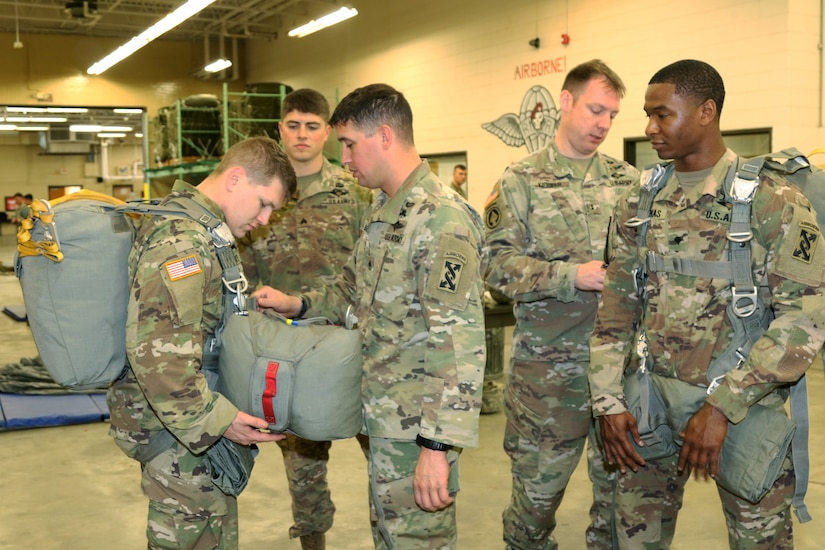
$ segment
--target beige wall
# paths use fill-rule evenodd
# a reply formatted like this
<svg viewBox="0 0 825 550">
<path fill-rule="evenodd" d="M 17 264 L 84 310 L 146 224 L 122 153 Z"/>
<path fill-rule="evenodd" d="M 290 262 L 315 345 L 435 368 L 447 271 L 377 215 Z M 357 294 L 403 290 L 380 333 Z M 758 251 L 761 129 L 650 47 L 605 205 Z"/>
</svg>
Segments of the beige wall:
<svg viewBox="0 0 825 550">
<path fill-rule="evenodd" d="M 131 57 L 98 76 L 87 76 L 85 70 L 93 63 L 120 45 L 125 40 L 49 35 L 22 35 L 23 49 L 13 49 L 14 36 L 0 33 L 0 44 L 6 44 L 0 75 L 0 104 L 50 106 L 118 106 L 147 108 L 150 118 L 156 115 L 158 108 L 173 104 L 176 100 L 193 94 L 208 93 L 222 97 L 221 82 L 201 80 L 191 75 L 205 63 L 203 41 L 192 42 L 159 40 L 149 44 Z M 18 192 L 31 193 L 36 197 L 47 197 L 48 186 L 80 185 L 99 192 L 111 193 L 112 185 L 132 183 L 137 194 L 142 191 L 143 178 L 116 179 L 125 173 L 131 174 L 136 162 L 142 162 L 142 150 L 133 144 L 111 147 L 106 183 L 98 183 L 97 176 L 103 176 L 100 152 L 92 158 L 81 155 L 43 155 L 36 141 L 36 134 L 21 139 L 0 135 L 0 166 L 4 166 L 4 174 L 0 181 L 0 197 Z M 242 78 L 229 84 L 230 91 L 241 91 L 244 85 Z M 51 93 L 51 102 L 39 102 L 36 96 Z"/>
<path fill-rule="evenodd" d="M 386 82 L 404 91 L 413 106 L 417 147 L 423 153 L 467 150 L 470 200 L 478 209 L 507 164 L 528 154 L 525 147 L 511 148 L 480 126 L 506 113 L 517 113 L 526 91 L 535 84 L 546 87 L 557 102 L 564 74 L 519 79 L 514 76 L 518 66 L 563 58 L 567 68 L 597 56 L 603 59 L 622 76 L 629 90 L 603 151 L 622 158 L 624 137 L 642 137 L 646 122 L 642 109 L 645 85 L 656 70 L 675 60 L 688 57 L 705 60 L 717 68 L 725 80 L 728 93 L 721 120 L 723 129 L 773 127 L 773 149 L 794 145 L 807 152 L 825 143 L 818 112 L 820 59 L 817 47 L 820 17 L 818 0 L 700 0 L 685 2 L 654 0 L 607 2 L 603 0 L 536 1 L 464 0 L 419 0 L 415 2 L 364 0 L 351 2 L 361 13 L 352 20 L 302 39 L 285 39 L 269 42 L 249 42 L 247 68 L 250 80 L 277 80 L 295 87 L 312 86 L 331 96 L 373 82 Z M 527 45 L 537 35 L 542 40 L 539 50 Z M 562 32 L 570 35 L 570 45 L 561 45 Z"/>
<path fill-rule="evenodd" d="M 360 14 L 355 19 L 302 39 L 286 38 L 287 27 L 277 41 L 248 41 L 242 78 L 230 87 L 239 91 L 246 82 L 278 81 L 294 87 L 312 86 L 334 100 L 360 85 L 384 81 L 405 91 L 414 109 L 417 146 L 422 154 L 467 151 L 471 202 L 479 208 L 506 165 L 528 154 L 525 147 L 510 147 L 480 126 L 506 113 L 517 113 L 526 91 L 535 84 L 547 87 L 556 102 L 565 69 L 596 56 L 602 58 L 622 76 L 629 90 L 603 151 L 621 158 L 623 138 L 643 136 L 646 121 L 641 107 L 647 80 L 657 69 L 679 58 L 692 57 L 711 62 L 724 77 L 728 93 L 722 118 L 723 130 L 773 127 L 773 150 L 792 145 L 806 151 L 825 145 L 820 110 L 819 0 L 696 0 L 689 2 L 642 0 L 609 3 L 602 0 L 537 1 L 463 0 L 352 0 Z M 178 98 L 197 93 L 221 94 L 219 83 L 197 80 L 189 75 L 203 63 L 203 43 L 156 41 L 99 77 L 84 76 L 87 66 L 121 43 L 117 40 L 53 36 L 23 36 L 24 49 L 6 49 L 0 74 L 0 103 L 37 103 L 32 94 L 51 92 L 54 104 L 138 105 L 148 107 L 150 115 Z M 21 191 L 42 195 L 50 181 L 65 181 L 67 169 L 92 189 L 103 190 L 82 157 L 51 158 L 0 147 L 0 159 L 7 172 L 0 182 L 0 195 Z M 552 62 L 562 65 L 559 73 L 518 79 L 517 67 Z M 542 40 L 539 50 L 527 45 L 537 35 Z M 122 167 L 131 163 L 129 152 L 116 163 Z M 0 34 L 0 43 L 12 44 L 14 36 Z M 568 46 L 560 44 L 563 32 L 571 36 Z"/>
</svg>

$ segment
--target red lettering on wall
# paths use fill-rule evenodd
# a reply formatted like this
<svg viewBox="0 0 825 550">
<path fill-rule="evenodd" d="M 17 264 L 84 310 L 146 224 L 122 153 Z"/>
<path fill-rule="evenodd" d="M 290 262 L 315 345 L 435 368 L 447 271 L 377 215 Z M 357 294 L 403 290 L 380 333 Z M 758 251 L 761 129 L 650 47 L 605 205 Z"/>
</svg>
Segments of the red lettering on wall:
<svg viewBox="0 0 825 550">
<path fill-rule="evenodd" d="M 551 59 L 546 59 L 541 61 L 522 64 L 515 67 L 514 78 L 516 80 L 546 76 L 553 74 L 562 73 L 566 71 L 566 55 Z"/>
</svg>

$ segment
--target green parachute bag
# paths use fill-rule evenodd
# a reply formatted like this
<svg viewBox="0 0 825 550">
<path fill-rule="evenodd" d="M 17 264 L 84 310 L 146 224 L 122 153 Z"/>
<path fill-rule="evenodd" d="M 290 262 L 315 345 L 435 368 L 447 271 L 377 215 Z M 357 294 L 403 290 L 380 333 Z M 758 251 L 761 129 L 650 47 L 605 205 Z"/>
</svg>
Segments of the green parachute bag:
<svg viewBox="0 0 825 550">
<path fill-rule="evenodd" d="M 270 431 L 289 432 L 308 440 L 325 441 L 353 437 L 361 431 L 363 424 L 363 412 L 361 398 L 362 360 L 361 338 L 358 331 L 328 324 L 326 320 L 290 320 L 273 313 L 250 311 L 245 315 L 231 315 L 222 330 L 217 389 L 242 411 L 268 421 Z"/>
</svg>

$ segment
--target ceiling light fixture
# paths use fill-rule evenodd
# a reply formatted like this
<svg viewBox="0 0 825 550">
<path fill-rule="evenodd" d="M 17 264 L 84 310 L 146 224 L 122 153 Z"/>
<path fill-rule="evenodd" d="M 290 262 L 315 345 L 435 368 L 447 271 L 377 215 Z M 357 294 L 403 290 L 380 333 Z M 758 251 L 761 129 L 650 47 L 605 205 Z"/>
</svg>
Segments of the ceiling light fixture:
<svg viewBox="0 0 825 550">
<path fill-rule="evenodd" d="M 17 126 L 16 130 L 21 131 L 47 131 L 49 130 L 49 126 Z"/>
<path fill-rule="evenodd" d="M 50 122 L 58 123 L 67 121 L 67 117 L 59 117 L 37 116 L 10 116 L 5 118 L 7 122 L 28 122 L 43 123 Z"/>
<path fill-rule="evenodd" d="M 216 0 L 188 0 L 188 1 L 154 25 L 148 28 L 140 34 L 131 39 L 106 56 L 95 63 L 86 70 L 89 75 L 99 75 L 114 65 L 125 59 L 149 43 L 212 4 Z"/>
<path fill-rule="evenodd" d="M 316 20 L 313 20 L 306 24 L 295 28 L 288 32 L 288 36 L 293 37 L 303 37 L 320 30 L 351 18 L 357 15 L 358 11 L 353 8 L 342 7 L 335 12 L 326 15 Z"/>
<path fill-rule="evenodd" d="M 224 58 L 220 58 L 206 65 L 203 70 L 207 72 L 212 73 L 219 72 L 228 68 L 232 66 L 232 61 Z"/>
<path fill-rule="evenodd" d="M 95 133 L 103 131 L 106 132 L 131 132 L 133 127 L 125 126 L 107 126 L 83 124 L 75 124 L 70 126 L 69 129 L 71 132 L 82 133 L 82 132 Z"/>
<path fill-rule="evenodd" d="M 120 132 L 102 132 L 97 134 L 98 137 L 105 138 L 119 138 L 126 137 L 126 133 Z"/>
</svg>

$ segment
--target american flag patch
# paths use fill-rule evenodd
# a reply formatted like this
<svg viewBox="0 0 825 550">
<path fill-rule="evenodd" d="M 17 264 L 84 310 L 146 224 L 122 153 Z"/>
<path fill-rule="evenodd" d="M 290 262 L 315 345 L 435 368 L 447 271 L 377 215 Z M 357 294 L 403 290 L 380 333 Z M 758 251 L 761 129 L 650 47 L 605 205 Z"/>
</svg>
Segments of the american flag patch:
<svg viewBox="0 0 825 550">
<path fill-rule="evenodd" d="M 195 255 L 191 255 L 184 258 L 177 260 L 167 262 L 163 265 L 172 281 L 178 280 L 202 272 L 202 270 Z"/>
</svg>

